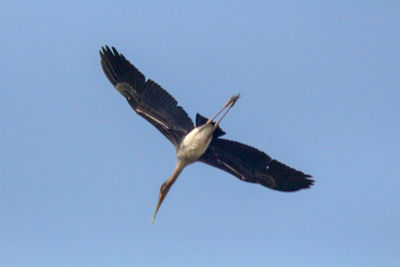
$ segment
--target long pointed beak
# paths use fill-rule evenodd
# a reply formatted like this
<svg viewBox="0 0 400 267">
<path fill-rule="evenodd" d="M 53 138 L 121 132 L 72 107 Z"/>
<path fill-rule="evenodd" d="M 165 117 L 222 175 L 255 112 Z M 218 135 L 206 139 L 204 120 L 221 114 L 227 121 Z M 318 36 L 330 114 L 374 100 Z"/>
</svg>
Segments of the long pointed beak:
<svg viewBox="0 0 400 267">
<path fill-rule="evenodd" d="M 160 189 L 160 192 L 158 201 L 154 214 L 153 213 L 152 224 L 154 223 L 154 222 L 159 209 L 164 199 L 168 193 L 170 189 L 181 172 L 186 165 L 182 163 L 179 159 L 174 170 L 170 178 L 165 181 L 162 185 Z"/>
<path fill-rule="evenodd" d="M 168 190 L 165 192 L 164 192 L 161 190 L 160 189 L 159 199 L 153 215 L 152 220 L 152 224 L 154 223 L 156 216 L 161 205 L 164 199 L 168 192 Z"/>
</svg>

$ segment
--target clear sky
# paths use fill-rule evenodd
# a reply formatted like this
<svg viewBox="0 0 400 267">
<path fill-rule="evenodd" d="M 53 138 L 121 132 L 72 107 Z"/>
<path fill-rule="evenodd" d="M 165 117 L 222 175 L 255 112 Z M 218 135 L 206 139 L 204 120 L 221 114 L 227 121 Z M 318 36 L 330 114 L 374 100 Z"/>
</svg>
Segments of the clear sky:
<svg viewBox="0 0 400 267">
<path fill-rule="evenodd" d="M 0 208 L 0 266 L 400 266 L 400 141 L 400 1 L 84 1 L 5 1 L 0 4 Z M 100 68 L 98 50 L 105 44 L 113 45 L 148 77 L 158 82 L 176 98 L 192 118 L 199 112 L 206 116 L 213 115 L 234 93 L 241 93 L 241 98 L 222 123 L 227 138 L 244 142 L 265 151 L 272 157 L 313 176 L 317 182 L 313 188 L 294 193 L 275 192 L 261 186 L 242 182 L 227 173 L 198 162 L 185 169 L 163 204 L 154 225 L 150 224 L 161 184 L 171 174 L 176 160 L 174 147 L 145 120 L 133 112 L 125 100 L 111 85 Z"/>
</svg>

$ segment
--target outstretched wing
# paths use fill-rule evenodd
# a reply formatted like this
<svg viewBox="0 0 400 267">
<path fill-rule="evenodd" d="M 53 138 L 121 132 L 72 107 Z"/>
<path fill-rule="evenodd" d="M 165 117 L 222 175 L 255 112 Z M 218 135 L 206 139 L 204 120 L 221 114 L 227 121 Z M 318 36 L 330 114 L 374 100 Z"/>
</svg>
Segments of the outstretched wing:
<svg viewBox="0 0 400 267">
<path fill-rule="evenodd" d="M 152 124 L 178 148 L 181 141 L 186 134 L 195 127 L 193 123 L 181 106 L 178 106 L 177 101 L 169 93 L 156 83 L 149 79 L 146 81 L 145 76 L 121 54 L 113 47 L 111 49 L 107 46 L 100 51 L 102 69 L 109 80 L 113 85 L 127 100 L 130 105 L 139 115 L 143 117 Z"/>
<path fill-rule="evenodd" d="M 311 176 L 298 171 L 270 158 L 267 154 L 252 147 L 238 142 L 219 138 L 214 138 L 206 151 L 199 160 L 200 161 L 228 172 L 244 181 L 254 183 L 258 183 L 269 188 L 276 190 L 290 192 L 311 187 L 314 182 L 311 178 Z"/>
</svg>

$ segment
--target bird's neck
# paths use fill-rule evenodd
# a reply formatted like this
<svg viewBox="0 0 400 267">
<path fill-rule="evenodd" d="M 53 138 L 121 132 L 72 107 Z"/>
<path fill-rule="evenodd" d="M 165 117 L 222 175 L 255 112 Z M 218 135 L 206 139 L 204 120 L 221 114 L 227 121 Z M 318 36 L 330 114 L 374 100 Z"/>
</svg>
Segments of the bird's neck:
<svg viewBox="0 0 400 267">
<path fill-rule="evenodd" d="M 171 187 L 178 177 L 186 165 L 181 161 L 179 159 L 172 174 L 171 175 L 164 184 L 168 185 L 168 190 Z"/>
</svg>

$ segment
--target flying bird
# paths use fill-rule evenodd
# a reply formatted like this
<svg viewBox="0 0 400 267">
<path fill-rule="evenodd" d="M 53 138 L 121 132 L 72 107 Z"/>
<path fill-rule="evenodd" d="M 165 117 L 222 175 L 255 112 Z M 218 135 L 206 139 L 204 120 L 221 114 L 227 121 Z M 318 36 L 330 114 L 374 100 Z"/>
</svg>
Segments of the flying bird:
<svg viewBox="0 0 400 267">
<path fill-rule="evenodd" d="M 100 51 L 101 63 L 103 71 L 110 82 L 126 99 L 134 111 L 155 126 L 176 148 L 177 163 L 171 176 L 161 186 L 158 200 L 152 220 L 153 222 L 165 197 L 183 169 L 188 165 L 197 161 L 205 163 L 223 170 L 246 182 L 256 183 L 274 190 L 290 192 L 311 187 L 314 182 L 310 176 L 292 168 L 272 158 L 265 153 L 253 147 L 234 141 L 221 138 L 225 133 L 219 126 L 222 119 L 238 100 L 239 95 L 234 95 L 215 116 L 209 119 L 196 113 L 196 127 L 185 111 L 169 93 L 154 81 L 147 79 L 141 72 L 113 47 L 104 46 Z M 213 121 L 220 115 L 222 116 L 215 122 Z"/>
</svg>

